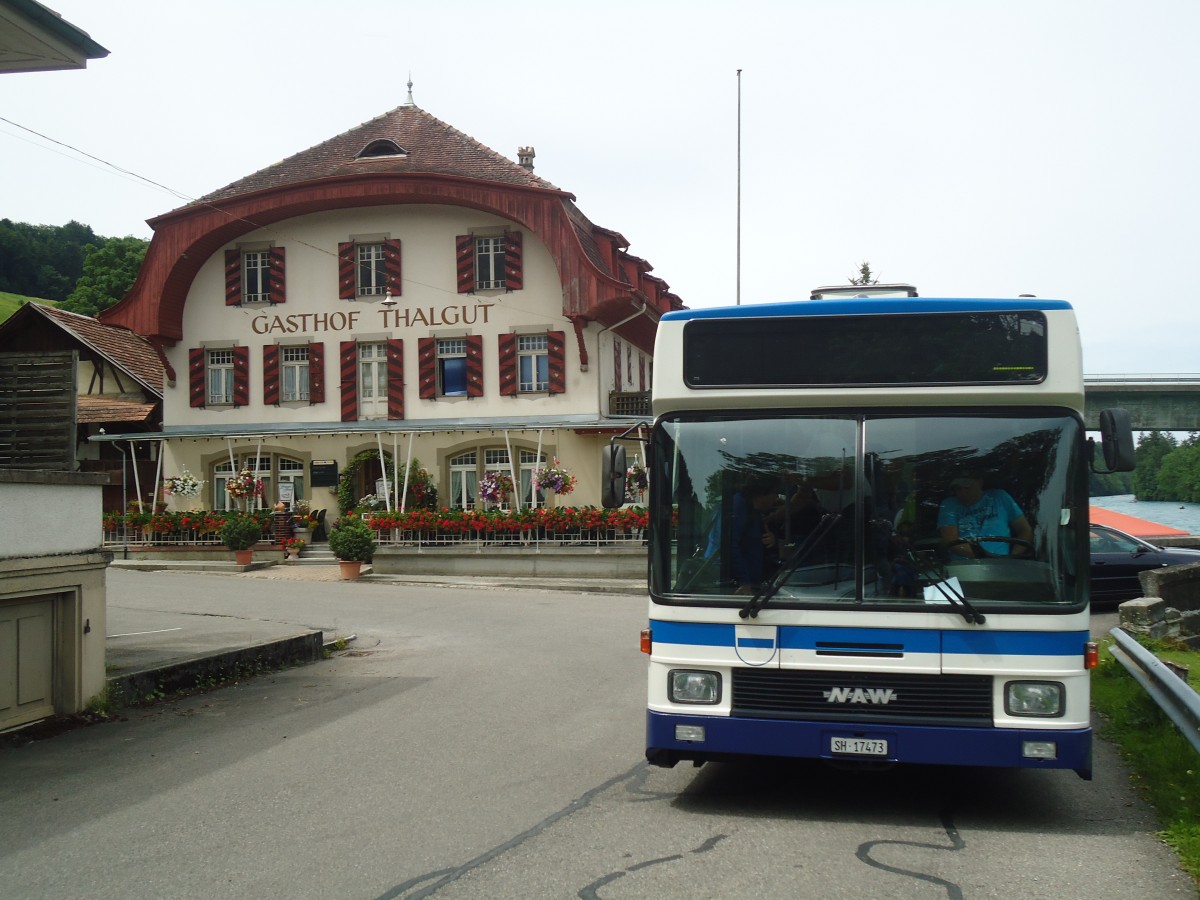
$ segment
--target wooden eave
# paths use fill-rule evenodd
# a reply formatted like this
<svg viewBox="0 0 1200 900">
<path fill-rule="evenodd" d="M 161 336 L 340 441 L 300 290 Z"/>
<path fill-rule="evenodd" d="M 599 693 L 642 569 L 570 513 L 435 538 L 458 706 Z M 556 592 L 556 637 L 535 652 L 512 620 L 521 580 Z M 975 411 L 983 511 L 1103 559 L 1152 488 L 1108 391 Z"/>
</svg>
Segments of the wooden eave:
<svg viewBox="0 0 1200 900">
<path fill-rule="evenodd" d="M 365 173 L 314 180 L 260 191 L 203 205 L 188 206 L 148 221 L 156 231 L 133 287 L 119 303 L 100 314 L 102 323 L 126 327 L 146 337 L 159 347 L 181 341 L 183 309 L 189 290 L 201 267 L 219 250 L 245 234 L 296 217 L 323 211 L 382 205 L 423 204 L 462 206 L 489 213 L 522 225 L 546 244 L 557 264 L 563 289 L 563 315 L 613 326 L 649 300 L 640 283 L 624 283 L 616 272 L 606 272 L 586 255 L 566 207 L 574 198 L 565 191 L 523 187 L 455 176 L 420 174 Z M 617 333 L 639 334 L 638 345 L 653 347 L 653 327 L 647 344 L 643 338 L 642 315 Z M 661 299 L 648 311 L 656 323 L 659 312 L 678 307 L 678 297 L 664 305 Z"/>
</svg>

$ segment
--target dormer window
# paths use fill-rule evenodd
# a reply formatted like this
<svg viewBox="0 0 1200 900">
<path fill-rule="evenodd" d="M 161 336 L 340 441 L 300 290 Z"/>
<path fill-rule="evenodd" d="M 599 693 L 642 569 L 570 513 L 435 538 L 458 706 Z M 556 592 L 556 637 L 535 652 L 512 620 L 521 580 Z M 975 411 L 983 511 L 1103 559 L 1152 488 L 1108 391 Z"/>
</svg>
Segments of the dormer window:
<svg viewBox="0 0 1200 900">
<path fill-rule="evenodd" d="M 371 142 L 360 151 L 356 158 L 361 159 L 389 158 L 406 156 L 408 152 L 394 142 L 388 139 L 380 139 Z"/>
</svg>

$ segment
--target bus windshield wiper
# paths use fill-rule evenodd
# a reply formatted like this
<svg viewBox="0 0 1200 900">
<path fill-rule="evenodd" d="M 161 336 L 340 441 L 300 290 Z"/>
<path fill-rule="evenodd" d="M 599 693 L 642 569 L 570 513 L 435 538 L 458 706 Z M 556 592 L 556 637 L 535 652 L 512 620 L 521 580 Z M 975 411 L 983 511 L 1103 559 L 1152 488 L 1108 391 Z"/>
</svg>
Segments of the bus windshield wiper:
<svg viewBox="0 0 1200 900">
<path fill-rule="evenodd" d="M 803 542 L 796 547 L 791 556 L 780 568 L 770 582 L 759 589 L 749 602 L 738 611 L 741 618 L 756 618 L 759 611 L 780 589 L 799 566 L 807 558 L 823 539 L 842 518 L 841 513 L 825 513 L 818 524 Z"/>
<path fill-rule="evenodd" d="M 935 587 L 948 603 L 960 613 L 968 624 L 984 624 L 986 620 L 985 616 L 977 611 L 966 598 L 964 594 L 956 590 L 947 579 L 940 578 L 940 573 L 934 568 L 923 563 L 913 551 L 909 548 L 907 556 L 919 573 L 930 582 L 930 586 Z"/>
</svg>

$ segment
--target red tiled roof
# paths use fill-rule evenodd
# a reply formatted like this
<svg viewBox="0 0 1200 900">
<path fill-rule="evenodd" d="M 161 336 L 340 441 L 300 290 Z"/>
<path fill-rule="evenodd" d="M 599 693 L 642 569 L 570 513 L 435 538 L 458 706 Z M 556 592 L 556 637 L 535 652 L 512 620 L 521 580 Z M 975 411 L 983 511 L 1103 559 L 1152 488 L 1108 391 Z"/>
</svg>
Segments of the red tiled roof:
<svg viewBox="0 0 1200 900">
<path fill-rule="evenodd" d="M 77 398 L 77 423 L 126 422 L 145 422 L 154 411 L 155 404 L 91 395 L 82 395 Z"/>
<path fill-rule="evenodd" d="M 164 371 L 161 361 L 154 347 L 143 337 L 127 329 L 103 324 L 93 318 L 52 307 L 37 305 L 38 311 L 125 370 L 157 396 L 162 396 Z"/>
<path fill-rule="evenodd" d="M 403 105 L 339 135 L 232 183 L 201 198 L 197 203 L 212 202 L 277 187 L 339 176 L 386 173 L 403 174 L 432 174 L 465 177 L 520 187 L 554 190 L 558 188 L 519 165 L 414 105 Z M 380 140 L 392 141 L 405 151 L 404 155 L 358 158 L 363 149 Z"/>
<path fill-rule="evenodd" d="M 1093 506 L 1089 510 L 1089 519 L 1092 524 L 1109 526 L 1134 536 L 1143 538 L 1152 537 L 1180 536 L 1187 535 L 1186 531 Z"/>
</svg>

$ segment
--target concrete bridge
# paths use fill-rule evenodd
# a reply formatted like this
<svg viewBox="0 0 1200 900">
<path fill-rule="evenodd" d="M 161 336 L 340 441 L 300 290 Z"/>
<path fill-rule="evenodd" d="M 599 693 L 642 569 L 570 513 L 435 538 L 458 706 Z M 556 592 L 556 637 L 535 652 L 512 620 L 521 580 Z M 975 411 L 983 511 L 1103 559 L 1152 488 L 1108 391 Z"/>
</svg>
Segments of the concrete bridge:
<svg viewBox="0 0 1200 900">
<path fill-rule="evenodd" d="M 1085 375 L 1085 420 L 1088 430 L 1098 430 L 1099 411 L 1104 408 L 1121 407 L 1129 411 L 1135 431 L 1158 430 L 1181 431 L 1200 431 L 1200 375 L 1174 375 L 1166 374 L 1144 375 L 1129 374 L 1125 375 Z"/>
</svg>

